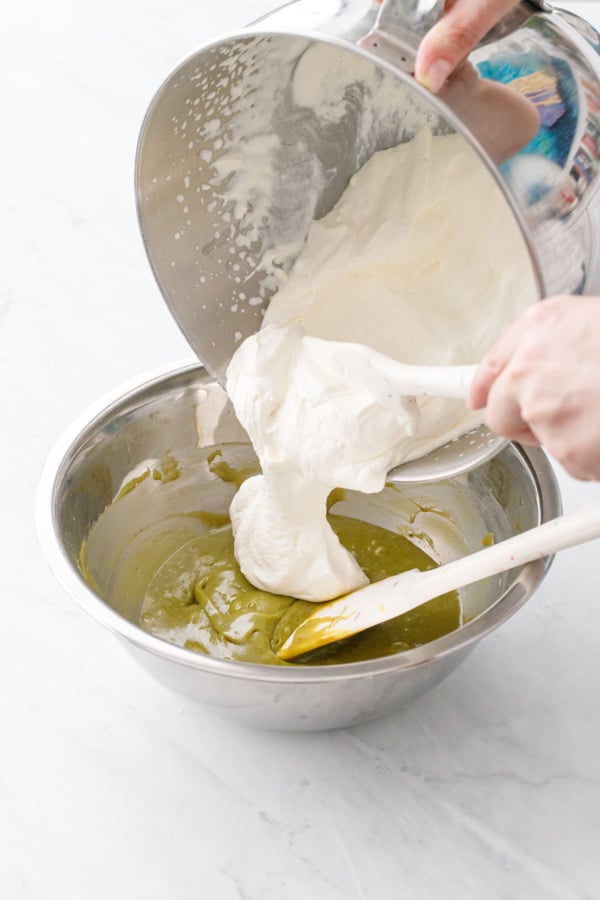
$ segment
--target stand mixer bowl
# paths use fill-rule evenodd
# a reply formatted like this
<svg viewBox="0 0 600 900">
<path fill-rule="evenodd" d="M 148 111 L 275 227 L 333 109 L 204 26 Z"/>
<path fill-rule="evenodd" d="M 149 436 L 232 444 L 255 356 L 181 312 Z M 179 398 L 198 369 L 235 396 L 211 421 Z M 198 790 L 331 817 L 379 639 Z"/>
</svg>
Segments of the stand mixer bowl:
<svg viewBox="0 0 600 900">
<path fill-rule="evenodd" d="M 528 250 L 539 295 L 600 291 L 598 240 L 600 209 L 596 187 L 600 140 L 599 36 L 590 25 L 569 13 L 552 11 L 545 3 L 521 3 L 490 32 L 469 59 L 483 77 L 504 84 L 534 104 L 540 114 L 540 131 L 517 153 L 499 163 L 486 128 L 468 114 L 469 104 L 456 103 L 451 91 L 433 97 L 410 76 L 419 39 L 443 10 L 440 0 L 386 0 L 380 5 L 363 0 L 300 1 L 288 4 L 244 30 L 216 40 L 185 61 L 166 79 L 150 106 L 139 139 L 136 174 L 139 221 L 150 263 L 168 306 L 202 363 L 221 384 L 229 361 L 241 341 L 260 327 L 264 310 L 303 245 L 310 223 L 333 208 L 352 176 L 374 152 L 411 139 L 425 125 L 435 133 L 461 134 L 476 164 L 488 168 L 508 204 Z M 490 456 L 505 443 L 481 428 L 475 451 Z M 423 477 L 418 461 L 399 468 L 407 481 Z M 450 475 L 442 455 L 441 478 Z"/>
</svg>

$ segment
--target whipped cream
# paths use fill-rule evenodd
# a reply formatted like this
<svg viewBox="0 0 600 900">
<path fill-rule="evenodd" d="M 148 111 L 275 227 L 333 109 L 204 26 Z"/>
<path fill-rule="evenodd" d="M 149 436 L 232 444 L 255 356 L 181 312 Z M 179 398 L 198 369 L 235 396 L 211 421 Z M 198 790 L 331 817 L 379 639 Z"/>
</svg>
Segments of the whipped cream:
<svg viewBox="0 0 600 900">
<path fill-rule="evenodd" d="M 393 405 L 360 378 L 365 344 L 371 349 L 370 364 L 377 368 L 379 353 L 405 363 L 438 365 L 476 363 L 508 322 L 537 300 L 538 293 L 528 253 L 512 214 L 495 181 L 459 135 L 433 136 L 425 129 L 410 142 L 374 154 L 350 182 L 338 203 L 326 216 L 311 225 L 304 248 L 289 277 L 271 301 L 261 331 L 245 340 L 235 354 L 227 372 L 227 389 L 241 424 L 246 428 L 261 462 L 262 474 L 246 480 L 230 505 L 236 557 L 246 577 L 259 588 L 319 602 L 363 586 L 367 579 L 330 528 L 326 518 L 326 498 L 335 486 L 371 493 L 382 490 L 388 470 L 403 461 L 416 458 L 480 423 L 482 414 L 468 411 L 462 401 L 428 397 Z"/>
</svg>

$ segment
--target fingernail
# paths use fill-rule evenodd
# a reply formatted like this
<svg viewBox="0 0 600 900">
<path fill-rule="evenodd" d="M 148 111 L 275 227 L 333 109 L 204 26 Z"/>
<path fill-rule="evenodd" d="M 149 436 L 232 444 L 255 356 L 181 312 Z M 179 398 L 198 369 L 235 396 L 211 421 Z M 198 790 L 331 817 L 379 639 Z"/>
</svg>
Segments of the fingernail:
<svg viewBox="0 0 600 900">
<path fill-rule="evenodd" d="M 450 74 L 452 67 L 449 61 L 443 59 L 439 59 L 434 62 L 419 80 L 425 87 L 433 93 L 438 93 L 445 83 Z"/>
</svg>

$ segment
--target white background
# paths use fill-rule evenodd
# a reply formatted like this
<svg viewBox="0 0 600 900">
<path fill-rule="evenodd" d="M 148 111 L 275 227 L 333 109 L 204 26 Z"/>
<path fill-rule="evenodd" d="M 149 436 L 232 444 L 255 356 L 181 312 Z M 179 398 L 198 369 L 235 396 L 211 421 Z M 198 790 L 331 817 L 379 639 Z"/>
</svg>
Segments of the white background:
<svg viewBox="0 0 600 900">
<path fill-rule="evenodd" d="M 138 131 L 149 100 L 167 73 L 212 35 L 239 26 L 275 4 L 264 0 L 106 0 L 96 5 L 77 0 L 2 2 L 0 9 L 0 187 L 0 441 L 2 492 L 0 507 L 0 896 L 6 900 L 165 900 L 407 899 L 412 900 L 595 900 L 600 897 L 600 589 L 597 544 L 565 551 L 525 609 L 485 641 L 451 678 L 403 711 L 374 723 L 338 732 L 302 735 L 262 733 L 224 722 L 168 693 L 137 667 L 114 638 L 85 616 L 56 584 L 38 550 L 33 523 L 33 495 L 45 457 L 62 430 L 96 398 L 122 381 L 189 353 L 156 288 L 139 237 L 133 195 L 133 162 Z M 579 484 L 559 472 L 566 510 L 600 496 L 600 486 Z M 600 26 L 600 3 L 564 3 Z"/>
</svg>

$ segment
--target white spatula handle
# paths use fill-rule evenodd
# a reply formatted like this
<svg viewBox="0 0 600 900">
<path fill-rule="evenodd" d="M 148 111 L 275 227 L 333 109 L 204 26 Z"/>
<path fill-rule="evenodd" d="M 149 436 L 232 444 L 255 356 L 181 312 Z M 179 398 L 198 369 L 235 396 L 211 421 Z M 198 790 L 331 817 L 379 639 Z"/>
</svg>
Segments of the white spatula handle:
<svg viewBox="0 0 600 900">
<path fill-rule="evenodd" d="M 420 365 L 403 363 L 361 344 L 345 343 L 338 346 L 343 349 L 337 360 L 340 371 L 348 370 L 347 375 L 351 383 L 357 382 L 366 386 L 382 397 L 389 398 L 390 394 L 408 397 L 432 396 L 459 399 L 466 399 L 477 367 L 476 365 Z M 318 346 L 321 354 L 326 351 L 331 359 L 336 359 L 339 347 L 312 337 L 305 337 L 304 340 Z"/>
<path fill-rule="evenodd" d="M 473 365 L 463 366 L 438 366 L 404 365 L 387 358 L 378 358 L 377 368 L 382 376 L 386 378 L 393 387 L 405 396 L 432 396 L 448 398 L 466 399 L 468 395 L 477 366 Z"/>
<path fill-rule="evenodd" d="M 566 548 L 600 537 L 600 502 L 595 502 L 576 511 L 562 516 L 487 548 L 424 573 L 427 577 L 419 580 L 419 584 L 410 592 L 410 600 L 417 604 L 431 598 L 546 556 Z M 380 600 L 385 601 L 386 611 L 393 615 L 406 611 L 407 596 L 394 596 L 393 578 L 388 578 L 363 590 L 373 593 L 368 602 L 376 601 L 375 590 L 381 588 Z M 416 595 L 422 592 L 425 600 L 420 601 Z M 353 597 L 358 601 L 359 590 Z M 393 612 L 397 604 L 399 612 Z"/>
</svg>

